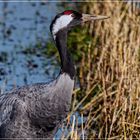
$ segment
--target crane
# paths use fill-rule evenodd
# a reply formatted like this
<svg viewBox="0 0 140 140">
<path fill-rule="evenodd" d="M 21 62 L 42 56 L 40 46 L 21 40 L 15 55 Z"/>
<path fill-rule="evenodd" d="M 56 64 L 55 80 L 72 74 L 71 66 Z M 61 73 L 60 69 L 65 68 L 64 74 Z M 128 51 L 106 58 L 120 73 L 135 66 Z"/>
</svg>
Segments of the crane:
<svg viewBox="0 0 140 140">
<path fill-rule="evenodd" d="M 28 138 L 32 139 L 37 138 L 48 138 L 52 139 L 60 126 L 62 122 L 66 117 L 69 111 L 71 103 L 71 99 L 74 86 L 75 68 L 69 52 L 67 48 L 67 39 L 68 31 L 72 29 L 72 28 L 85 22 L 108 18 L 108 16 L 95 16 L 87 14 L 82 14 L 76 11 L 72 10 L 67 10 L 62 12 L 55 16 L 50 26 L 50 30 L 52 34 L 53 39 L 56 46 L 60 55 L 61 63 L 61 69 L 60 73 L 56 79 L 49 83 L 39 83 L 31 85 L 27 85 L 8 92 L 4 94 L 0 95 L 0 138 Z"/>
</svg>

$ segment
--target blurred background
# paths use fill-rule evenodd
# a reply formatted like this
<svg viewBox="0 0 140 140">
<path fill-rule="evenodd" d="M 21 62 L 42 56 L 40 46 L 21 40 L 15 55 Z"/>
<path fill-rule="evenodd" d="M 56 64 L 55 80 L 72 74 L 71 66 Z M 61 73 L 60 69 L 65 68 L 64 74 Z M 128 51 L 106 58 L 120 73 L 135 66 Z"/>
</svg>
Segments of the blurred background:
<svg viewBox="0 0 140 140">
<path fill-rule="evenodd" d="M 59 70 L 55 66 L 55 69 L 52 64 L 55 63 L 55 59 L 52 62 L 53 56 L 46 58 L 45 51 L 47 51 L 46 46 L 47 42 L 50 38 L 50 32 L 49 27 L 52 19 L 58 12 L 63 11 L 64 7 L 61 6 L 61 3 L 53 2 L 33 2 L 29 1 L 21 2 L 12 2 L 0 2 L 0 85 L 5 87 L 6 90 L 11 89 L 11 88 L 28 84 L 40 82 L 45 82 L 47 78 L 48 81 L 55 77 Z"/>
<path fill-rule="evenodd" d="M 97 21 L 75 29 L 69 33 L 68 46 L 71 52 L 77 69 L 77 73 L 75 89 L 73 93 L 73 97 L 71 111 L 61 128 L 56 135 L 56 138 L 63 139 L 63 138 L 70 139 L 103 138 L 117 139 L 140 138 L 140 67 L 140 3 L 137 1 L 95 1 L 91 2 L 85 1 L 75 1 L 64 1 L 58 2 L 42 1 L 34 2 L 30 1 L 18 2 L 0 2 L 0 80 L 1 94 L 6 91 L 10 90 L 17 87 L 29 84 L 44 82 L 48 82 L 53 79 L 58 75 L 60 68 L 59 66 L 60 62 L 58 53 L 53 43 L 49 29 L 50 22 L 56 14 L 64 10 L 71 9 L 76 10 L 80 12 L 101 15 L 107 15 L 111 17 L 110 19 L 103 21 Z"/>
</svg>

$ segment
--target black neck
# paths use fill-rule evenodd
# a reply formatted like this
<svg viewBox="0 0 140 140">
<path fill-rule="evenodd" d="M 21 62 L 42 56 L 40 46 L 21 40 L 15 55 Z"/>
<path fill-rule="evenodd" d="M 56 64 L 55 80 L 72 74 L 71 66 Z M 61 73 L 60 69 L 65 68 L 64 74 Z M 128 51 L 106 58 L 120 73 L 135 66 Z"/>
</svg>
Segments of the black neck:
<svg viewBox="0 0 140 140">
<path fill-rule="evenodd" d="M 61 71 L 62 73 L 66 72 L 64 73 L 70 74 L 68 75 L 72 78 L 70 79 L 74 79 L 75 71 L 74 65 L 72 60 L 70 54 L 67 49 L 67 32 L 68 32 L 65 28 L 64 30 L 58 31 L 58 33 L 56 35 L 55 42 L 56 40 L 56 45 L 58 49 L 60 55 L 61 63 Z"/>
</svg>

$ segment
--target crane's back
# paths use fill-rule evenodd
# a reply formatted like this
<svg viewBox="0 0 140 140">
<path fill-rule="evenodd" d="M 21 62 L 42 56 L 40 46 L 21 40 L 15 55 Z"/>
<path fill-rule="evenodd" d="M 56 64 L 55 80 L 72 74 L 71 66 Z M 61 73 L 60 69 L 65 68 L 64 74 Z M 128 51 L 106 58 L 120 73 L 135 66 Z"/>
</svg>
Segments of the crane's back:
<svg viewBox="0 0 140 140">
<path fill-rule="evenodd" d="M 52 82 L 48 84 L 37 84 L 30 86 L 26 86 L 13 91 L 11 93 L 3 94 L 0 97 L 0 138 L 52 138 L 56 132 L 63 119 L 64 119 L 68 112 L 70 107 L 72 91 L 73 90 L 74 82 L 68 75 L 64 73 L 55 80 Z"/>
</svg>

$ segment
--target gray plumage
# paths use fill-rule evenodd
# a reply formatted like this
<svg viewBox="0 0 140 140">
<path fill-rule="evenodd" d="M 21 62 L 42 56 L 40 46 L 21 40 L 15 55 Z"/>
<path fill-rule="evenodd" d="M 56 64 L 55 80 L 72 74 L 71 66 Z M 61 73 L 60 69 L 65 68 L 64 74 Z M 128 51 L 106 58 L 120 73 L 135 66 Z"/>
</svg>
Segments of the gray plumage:
<svg viewBox="0 0 140 140">
<path fill-rule="evenodd" d="M 10 93 L 6 94 L 2 94 L 0 97 L 0 138 L 52 138 L 56 132 L 59 125 L 68 112 L 70 107 L 72 90 L 73 90 L 74 82 L 68 75 L 64 73 L 64 74 L 60 75 L 57 79 L 52 82 L 48 84 L 37 84 L 30 86 L 26 86 L 10 92 Z"/>
</svg>

